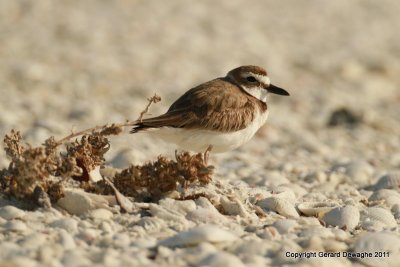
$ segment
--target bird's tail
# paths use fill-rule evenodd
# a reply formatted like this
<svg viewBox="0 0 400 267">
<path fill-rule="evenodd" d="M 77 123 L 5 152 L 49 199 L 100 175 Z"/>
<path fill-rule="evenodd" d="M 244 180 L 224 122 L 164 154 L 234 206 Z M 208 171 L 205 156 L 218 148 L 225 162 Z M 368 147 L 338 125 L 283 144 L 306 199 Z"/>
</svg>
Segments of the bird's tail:
<svg viewBox="0 0 400 267">
<path fill-rule="evenodd" d="M 130 132 L 131 134 L 146 130 L 147 129 L 152 128 L 148 126 L 146 126 L 143 122 L 139 122 L 134 125 L 133 126 L 133 127 Z"/>
</svg>

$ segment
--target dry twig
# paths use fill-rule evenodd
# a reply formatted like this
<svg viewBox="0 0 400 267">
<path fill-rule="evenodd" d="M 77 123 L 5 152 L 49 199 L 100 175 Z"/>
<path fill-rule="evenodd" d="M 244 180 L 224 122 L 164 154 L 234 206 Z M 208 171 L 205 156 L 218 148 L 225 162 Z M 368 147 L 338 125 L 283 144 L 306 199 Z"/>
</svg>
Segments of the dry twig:
<svg viewBox="0 0 400 267">
<path fill-rule="evenodd" d="M 138 121 L 141 122 L 143 117 L 148 111 L 150 107 L 153 103 L 156 103 L 161 101 L 161 97 L 156 94 L 155 93 L 152 97 L 148 98 L 148 103 L 144 110 L 140 113 L 140 115 L 137 120 L 133 121 L 128 121 L 121 123 L 105 124 L 107 125 L 98 126 L 86 129 L 75 133 L 73 131 L 72 133 L 56 142 L 57 145 L 60 145 L 69 140 L 76 137 L 91 133 L 98 132 L 103 135 L 117 135 L 122 132 L 122 128 L 125 127 L 130 127 L 136 124 Z"/>
</svg>

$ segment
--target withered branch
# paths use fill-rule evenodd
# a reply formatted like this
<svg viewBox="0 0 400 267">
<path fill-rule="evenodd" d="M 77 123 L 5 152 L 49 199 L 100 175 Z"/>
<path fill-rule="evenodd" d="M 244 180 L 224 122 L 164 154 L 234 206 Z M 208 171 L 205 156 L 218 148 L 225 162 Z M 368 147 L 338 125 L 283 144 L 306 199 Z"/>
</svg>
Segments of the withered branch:
<svg viewBox="0 0 400 267">
<path fill-rule="evenodd" d="M 150 107 L 153 103 L 157 103 L 161 101 L 161 97 L 156 94 L 155 93 L 152 97 L 148 98 L 148 103 L 144 110 L 141 112 L 137 120 L 132 121 L 128 121 L 121 123 L 119 123 L 107 124 L 90 128 L 77 132 L 73 132 L 65 137 L 57 141 L 56 142 L 57 146 L 60 145 L 73 138 L 87 134 L 98 132 L 102 135 L 116 135 L 120 134 L 123 130 L 121 130 L 125 127 L 130 127 L 134 125 L 138 122 L 141 122 L 144 115 L 148 112 Z"/>
</svg>

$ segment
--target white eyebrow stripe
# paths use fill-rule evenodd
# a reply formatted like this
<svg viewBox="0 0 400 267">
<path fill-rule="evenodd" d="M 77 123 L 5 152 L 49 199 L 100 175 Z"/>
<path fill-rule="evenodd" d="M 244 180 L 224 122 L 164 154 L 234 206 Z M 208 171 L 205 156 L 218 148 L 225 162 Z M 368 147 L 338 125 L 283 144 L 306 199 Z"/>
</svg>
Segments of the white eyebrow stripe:
<svg viewBox="0 0 400 267">
<path fill-rule="evenodd" d="M 251 72 L 247 72 L 243 74 L 244 77 L 253 76 L 259 81 L 269 86 L 271 82 L 270 81 L 269 77 L 267 76 L 262 75 L 253 73 Z"/>
<path fill-rule="evenodd" d="M 270 80 L 268 76 L 265 76 L 257 74 L 253 74 L 257 79 L 266 85 L 270 85 Z"/>
</svg>

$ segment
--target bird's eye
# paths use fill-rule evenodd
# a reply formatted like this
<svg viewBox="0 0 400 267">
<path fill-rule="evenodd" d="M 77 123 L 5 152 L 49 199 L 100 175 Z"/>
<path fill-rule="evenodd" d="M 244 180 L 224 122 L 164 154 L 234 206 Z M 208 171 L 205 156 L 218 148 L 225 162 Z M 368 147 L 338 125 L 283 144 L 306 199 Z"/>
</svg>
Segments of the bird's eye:
<svg viewBox="0 0 400 267">
<path fill-rule="evenodd" d="M 257 79 L 256 78 L 252 76 L 249 76 L 245 79 L 249 82 L 253 82 L 251 83 L 256 82 L 257 82 Z"/>
</svg>

